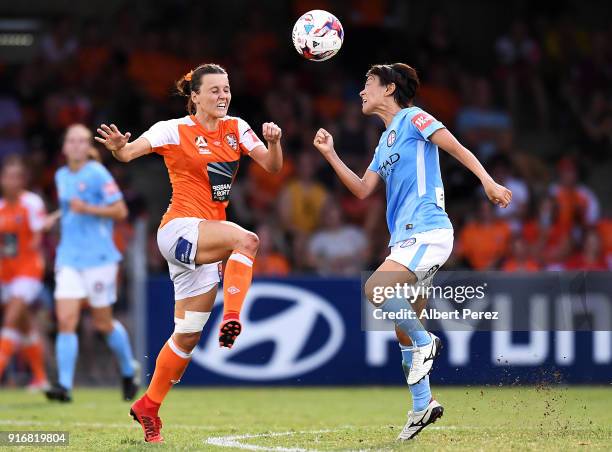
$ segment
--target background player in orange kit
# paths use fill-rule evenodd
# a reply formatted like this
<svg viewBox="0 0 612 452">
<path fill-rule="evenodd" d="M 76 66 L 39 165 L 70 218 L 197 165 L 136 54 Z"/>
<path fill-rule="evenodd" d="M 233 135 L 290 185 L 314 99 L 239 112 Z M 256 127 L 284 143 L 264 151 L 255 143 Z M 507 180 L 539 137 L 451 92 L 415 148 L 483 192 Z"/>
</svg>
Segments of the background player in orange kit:
<svg viewBox="0 0 612 452">
<path fill-rule="evenodd" d="M 41 250 L 41 240 L 45 217 L 45 208 L 42 199 L 36 194 L 26 190 L 26 171 L 23 161 L 18 157 L 10 157 L 4 161 L 0 177 L 2 196 L 0 203 L 0 279 L 2 287 L 3 321 L 0 337 L 0 378 L 20 342 L 22 349 L 31 368 L 33 377 L 30 387 L 34 389 L 45 389 L 48 385 L 44 364 L 43 345 L 34 324 L 34 320 L 28 308 L 37 298 L 42 288 L 42 280 L 44 269 L 44 262 Z"/>
<path fill-rule="evenodd" d="M 241 155 L 248 155 L 268 172 L 278 172 L 282 167 L 281 129 L 273 123 L 263 123 L 262 132 L 268 144 L 267 148 L 243 119 L 227 116 L 231 95 L 227 71 L 215 64 L 204 64 L 191 71 L 176 84 L 179 92 L 188 97 L 188 116 L 157 123 L 135 141 L 129 143 L 130 133 L 122 134 L 115 125 L 101 125 L 96 140 L 106 146 L 119 161 L 127 162 L 153 152 L 164 156 L 173 190 L 171 203 L 163 218 L 157 235 L 158 245 L 163 256 L 167 260 L 175 294 L 175 330 L 158 355 L 150 385 L 144 396 L 132 405 L 131 415 L 143 426 L 146 442 L 163 442 L 158 409 L 172 385 L 178 382 L 186 368 L 213 306 L 219 280 L 219 264 L 228 257 L 224 278 L 224 313 L 219 340 L 221 346 L 231 347 L 241 330 L 239 317 L 243 301 L 251 283 L 253 260 L 260 244 L 257 235 L 233 223 L 224 221 L 232 183 L 236 175 Z"/>
</svg>

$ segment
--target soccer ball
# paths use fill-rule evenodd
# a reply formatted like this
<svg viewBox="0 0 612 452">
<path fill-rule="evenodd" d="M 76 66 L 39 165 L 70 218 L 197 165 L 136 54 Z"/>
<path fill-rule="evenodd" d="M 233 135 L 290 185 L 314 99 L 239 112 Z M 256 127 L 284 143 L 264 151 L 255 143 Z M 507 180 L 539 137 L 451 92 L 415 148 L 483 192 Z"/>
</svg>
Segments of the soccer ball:
<svg viewBox="0 0 612 452">
<path fill-rule="evenodd" d="M 292 35 L 293 43 L 298 53 L 308 60 L 318 62 L 327 60 L 335 55 L 340 49 L 342 45 L 344 36 L 343 28 L 339 20 L 332 14 L 323 10 L 313 10 L 304 14 L 298 19 L 293 28 Z"/>
</svg>

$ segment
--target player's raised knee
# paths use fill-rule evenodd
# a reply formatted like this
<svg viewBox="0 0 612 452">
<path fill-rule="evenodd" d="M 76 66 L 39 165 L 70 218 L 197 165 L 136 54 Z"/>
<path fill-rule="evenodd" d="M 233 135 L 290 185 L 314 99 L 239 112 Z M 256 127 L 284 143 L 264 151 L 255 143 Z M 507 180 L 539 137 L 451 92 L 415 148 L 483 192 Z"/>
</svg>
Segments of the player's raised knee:
<svg viewBox="0 0 612 452">
<path fill-rule="evenodd" d="M 256 254 L 258 250 L 260 241 L 258 236 L 254 233 L 250 232 L 246 232 L 240 239 L 240 243 L 239 244 L 238 249 L 252 256 Z"/>
</svg>

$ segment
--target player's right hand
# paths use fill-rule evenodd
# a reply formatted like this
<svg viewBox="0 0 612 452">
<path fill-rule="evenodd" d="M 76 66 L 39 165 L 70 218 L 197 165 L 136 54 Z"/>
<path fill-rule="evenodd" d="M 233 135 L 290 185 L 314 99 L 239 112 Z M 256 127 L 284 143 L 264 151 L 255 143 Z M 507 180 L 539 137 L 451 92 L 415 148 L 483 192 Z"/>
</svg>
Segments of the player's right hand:
<svg viewBox="0 0 612 452">
<path fill-rule="evenodd" d="M 102 124 L 97 130 L 98 134 L 102 137 L 94 137 L 96 141 L 103 144 L 109 151 L 114 152 L 119 150 L 126 146 L 131 136 L 131 133 L 122 134 L 113 123 L 109 126 Z"/>
<path fill-rule="evenodd" d="M 512 199 L 512 193 L 509 189 L 504 186 L 497 183 L 491 180 L 491 181 L 485 184 L 484 188 L 488 198 L 492 202 L 500 207 L 505 208 L 509 205 Z"/>
<path fill-rule="evenodd" d="M 331 155 L 334 151 L 334 144 L 332 135 L 324 129 L 320 128 L 315 135 L 313 143 L 320 153 L 324 155 Z"/>
</svg>

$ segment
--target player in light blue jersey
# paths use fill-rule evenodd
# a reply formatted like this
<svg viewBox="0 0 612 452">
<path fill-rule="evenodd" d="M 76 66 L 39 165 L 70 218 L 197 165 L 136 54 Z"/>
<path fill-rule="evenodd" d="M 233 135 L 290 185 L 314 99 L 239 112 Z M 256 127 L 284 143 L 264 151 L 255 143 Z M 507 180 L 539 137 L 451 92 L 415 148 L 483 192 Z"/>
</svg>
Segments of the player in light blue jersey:
<svg viewBox="0 0 612 452">
<path fill-rule="evenodd" d="M 112 176 L 102 164 L 89 158 L 92 147 L 92 134 L 85 126 L 78 124 L 67 128 L 62 149 L 68 163 L 56 172 L 55 179 L 59 201 L 61 236 L 56 255 L 55 268 L 55 308 L 58 325 L 55 347 L 58 371 L 58 383 L 45 393 L 50 400 L 70 402 L 78 351 L 78 337 L 76 332 L 81 310 L 85 303 L 90 307 L 94 326 L 103 335 L 118 360 L 122 378 L 123 399 L 132 400 L 137 391 L 137 370 L 127 332 L 121 323 L 113 319 L 112 306 L 116 300 L 118 264 L 122 258 L 113 241 L 113 224 L 115 220 L 126 219 L 128 212 L 123 197 Z"/>
<path fill-rule="evenodd" d="M 358 176 L 344 164 L 335 151 L 332 137 L 325 129 L 318 129 L 314 139 L 314 145 L 328 161 L 347 188 L 360 199 L 368 197 L 375 189 L 380 179 L 386 183 L 387 221 L 390 234 L 390 254 L 366 282 L 365 290 L 368 300 L 373 303 L 385 287 L 407 284 L 429 285 L 435 273 L 447 260 L 452 250 L 453 240 L 453 229 L 445 210 L 444 193 L 438 157 L 438 148 L 443 149 L 457 159 L 481 180 L 489 200 L 505 208 L 510 203 L 512 196 L 510 190 L 496 183 L 472 153 L 458 142 L 442 123 L 413 104 L 419 82 L 416 70 L 402 62 L 391 65 L 374 65 L 367 73 L 365 86 L 361 93 L 363 114 L 380 116 L 386 127 L 374 152 L 373 160 L 363 177 Z M 442 416 L 443 408 L 432 396 L 428 376 L 441 347 L 440 339 L 425 330 L 418 318 L 427 300 L 419 297 L 411 306 L 417 314 L 414 319 L 395 320 L 395 326 L 402 353 L 402 363 L 413 400 L 413 410 L 408 413 L 408 421 L 397 439 L 405 440 L 414 438 L 422 429 Z M 401 313 L 412 304 L 405 299 L 395 296 L 375 304 L 387 313 Z"/>
</svg>

